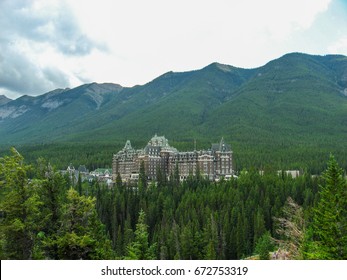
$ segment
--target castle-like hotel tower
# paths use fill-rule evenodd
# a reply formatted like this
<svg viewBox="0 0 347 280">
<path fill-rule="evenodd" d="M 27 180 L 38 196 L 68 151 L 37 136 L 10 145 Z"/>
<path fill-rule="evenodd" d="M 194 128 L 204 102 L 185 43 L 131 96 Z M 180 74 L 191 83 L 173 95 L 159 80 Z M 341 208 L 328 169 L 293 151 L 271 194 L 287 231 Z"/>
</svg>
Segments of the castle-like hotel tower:
<svg viewBox="0 0 347 280">
<path fill-rule="evenodd" d="M 223 177 L 228 178 L 233 174 L 232 165 L 232 152 L 230 146 L 224 142 L 223 137 L 220 143 L 212 144 L 211 149 L 207 150 L 180 152 L 175 148 L 169 146 L 168 141 L 164 136 L 159 136 L 155 135 L 148 143 L 144 149 L 135 150 L 128 139 L 123 149 L 113 156 L 113 180 L 119 174 L 123 181 L 138 180 L 142 160 L 143 161 L 147 178 L 155 181 L 157 178 L 157 172 L 159 169 L 168 177 L 174 173 L 177 167 L 181 180 L 185 179 L 190 175 L 195 175 L 198 169 L 201 175 L 211 180 L 217 180 Z"/>
</svg>

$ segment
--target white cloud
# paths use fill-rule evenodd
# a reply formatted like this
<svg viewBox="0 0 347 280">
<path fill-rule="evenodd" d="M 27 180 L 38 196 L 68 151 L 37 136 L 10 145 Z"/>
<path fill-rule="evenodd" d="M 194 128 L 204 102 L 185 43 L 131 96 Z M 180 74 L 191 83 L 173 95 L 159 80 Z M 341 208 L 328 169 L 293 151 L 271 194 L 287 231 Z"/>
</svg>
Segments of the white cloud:
<svg viewBox="0 0 347 280">
<path fill-rule="evenodd" d="M 288 1 L 268 0 L 146 0 L 100 0 L 96 1 L 74 0 L 10 0 L 0 2 L 0 26 L 4 27 L 0 35 L 0 49 L 3 61 L 0 65 L 0 73 L 6 72 L 0 82 L 0 93 L 11 92 L 36 94 L 59 87 L 75 86 L 87 82 L 113 82 L 128 86 L 145 83 L 167 71 L 183 71 L 201 68 L 215 61 L 241 67 L 257 67 L 285 53 L 293 51 L 308 51 L 312 49 L 323 52 L 327 51 L 326 44 L 322 46 L 307 35 L 317 25 L 317 19 L 324 17 L 333 0 L 292 0 Z M 330 45 L 329 51 L 346 53 L 345 38 L 340 36 L 340 41 L 335 40 Z M 335 33 L 334 28 L 332 24 L 326 32 Z M 7 65 L 9 72 L 2 66 Z"/>
<path fill-rule="evenodd" d="M 338 40 L 334 42 L 328 47 L 329 53 L 336 54 L 347 54 L 347 36 L 344 36 L 338 39 Z"/>
<path fill-rule="evenodd" d="M 70 10 L 66 8 L 62 1 L 48 1 L 38 0 L 34 1 L 18 0 L 0 1 L 0 24 L 1 28 L 0 39 L 0 51 L 1 55 L 0 74 L 0 93 L 5 94 L 12 98 L 22 94 L 39 94 L 57 87 L 65 87 L 70 85 L 71 69 L 57 67 L 58 61 L 54 59 L 60 55 L 61 60 L 69 59 L 69 57 L 79 56 L 80 57 L 88 55 L 95 48 L 99 48 L 99 45 L 95 43 L 86 35 L 80 31 L 78 23 L 72 15 Z M 46 54 L 50 52 L 52 55 L 48 58 Z"/>
<path fill-rule="evenodd" d="M 172 70 L 179 71 L 200 68 L 214 61 L 218 61 L 244 67 L 253 67 L 258 66 L 279 55 L 284 54 L 283 45 L 289 40 L 293 33 L 310 28 L 318 14 L 324 12 L 328 7 L 330 0 L 304 0 L 281 1 L 275 0 L 253 1 L 249 0 L 235 1 L 226 0 L 200 1 L 193 0 L 189 1 L 178 0 L 174 1 L 150 0 L 145 1 L 137 0 L 121 1 L 101 0 L 88 2 L 84 7 L 83 12 L 79 13 L 79 1 L 68 1 L 80 22 L 82 29 L 92 38 L 106 44 L 110 52 L 102 54 L 94 52 L 95 58 L 90 57 L 90 65 L 100 65 L 100 67 L 90 67 L 86 74 L 99 80 L 103 77 L 108 80 L 112 78 L 123 84 L 130 85 L 137 83 L 143 83 L 166 71 Z M 98 15 L 102 6 L 102 16 Z M 101 69 L 97 74 L 95 69 Z"/>
</svg>

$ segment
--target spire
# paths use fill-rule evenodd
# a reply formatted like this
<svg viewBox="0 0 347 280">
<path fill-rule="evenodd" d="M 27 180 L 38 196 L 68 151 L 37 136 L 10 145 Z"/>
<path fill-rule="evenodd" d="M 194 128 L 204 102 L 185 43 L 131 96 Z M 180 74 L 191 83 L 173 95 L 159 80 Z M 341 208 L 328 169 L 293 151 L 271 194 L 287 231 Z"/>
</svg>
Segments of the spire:
<svg viewBox="0 0 347 280">
<path fill-rule="evenodd" d="M 132 148 L 130 140 L 127 140 L 123 150 L 131 150 Z"/>
<path fill-rule="evenodd" d="M 222 137 L 220 143 L 219 151 L 220 149 L 220 151 L 224 151 L 225 150 L 225 146 L 224 137 Z"/>
</svg>

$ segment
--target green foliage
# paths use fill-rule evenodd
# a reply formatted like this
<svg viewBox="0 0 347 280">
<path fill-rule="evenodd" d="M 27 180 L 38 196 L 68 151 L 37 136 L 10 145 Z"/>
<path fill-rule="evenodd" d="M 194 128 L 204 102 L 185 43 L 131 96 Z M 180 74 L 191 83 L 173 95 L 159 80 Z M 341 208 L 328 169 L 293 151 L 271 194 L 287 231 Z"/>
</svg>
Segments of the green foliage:
<svg viewBox="0 0 347 280">
<path fill-rule="evenodd" d="M 185 182 L 179 182 L 177 173 L 168 179 L 161 178 L 160 184 L 150 183 L 139 192 L 142 182 L 124 185 L 119 177 L 116 186 L 111 188 L 97 182 L 82 186 L 82 195 L 71 186 L 69 179 L 63 176 L 43 159 L 39 159 L 34 166 L 25 165 L 23 157 L 13 148 L 11 155 L 0 158 L 0 259 L 205 259 L 243 259 L 255 253 L 262 259 L 267 259 L 273 248 L 272 240 L 276 240 L 281 252 L 293 259 L 309 258 L 320 259 L 346 259 L 346 183 L 341 169 L 334 158 L 330 158 L 327 170 L 322 178 L 313 177 L 308 174 L 295 179 L 283 173 L 278 175 L 272 168 L 266 168 L 262 176 L 257 169 L 242 171 L 237 179 L 225 180 L 218 182 L 211 182 L 199 176 L 190 176 Z M 83 195 L 89 192 L 92 196 Z"/>
<path fill-rule="evenodd" d="M 98 212 L 109 233 L 118 257 L 140 258 L 144 255 L 141 248 L 148 248 L 153 244 L 157 244 L 154 254 L 156 259 L 240 259 L 253 254 L 259 241 L 267 231 L 273 236 L 279 238 L 272 217 L 281 214 L 288 196 L 302 198 L 302 204 L 306 205 L 307 212 L 313 205 L 313 200 L 304 194 L 310 192 L 315 193 L 318 182 L 310 176 L 295 179 L 286 175 L 278 176 L 276 172 L 268 172 L 261 176 L 257 170 L 241 173 L 239 178 L 216 183 L 192 176 L 178 186 L 173 188 L 175 178 L 173 177 L 159 188 L 152 183 L 141 195 L 137 190 L 139 185 L 129 185 L 113 189 L 101 188 L 97 198 L 99 205 Z M 142 218 L 141 209 L 146 213 L 146 220 Z"/>
<path fill-rule="evenodd" d="M 135 236 L 135 240 L 128 245 L 127 248 L 127 254 L 125 258 L 125 259 L 136 260 L 149 260 L 154 259 L 156 258 L 155 253 L 156 247 L 156 243 L 153 244 L 149 246 L 148 235 L 148 230 L 147 232 L 148 227 L 145 221 L 146 216 L 144 211 L 142 209 L 139 214 L 138 222 L 136 225 Z"/>
<path fill-rule="evenodd" d="M 308 241 L 306 256 L 313 259 L 347 259 L 347 183 L 343 176 L 343 171 L 339 166 L 335 158 L 331 155 L 329 160 L 327 169 L 323 176 L 324 182 L 320 187 L 318 204 L 314 207 L 313 216 L 312 229 L 310 232 L 311 241 Z"/>
<path fill-rule="evenodd" d="M 105 233 L 105 229 L 99 220 L 95 206 L 95 198 L 80 196 L 72 189 L 66 190 L 66 183 L 63 177 L 58 173 L 43 159 L 39 159 L 36 168 L 26 165 L 23 158 L 15 149 L 11 149 L 12 155 L 0 158 L 0 190 L 1 194 L 0 207 L 1 212 L 0 223 L 1 248 L 0 253 L 2 259 L 108 259 L 114 256 L 110 242 Z M 29 178 L 28 173 L 35 177 Z"/>
<path fill-rule="evenodd" d="M 139 177 L 139 189 L 141 195 L 147 188 L 147 175 L 145 173 L 145 167 L 143 159 L 140 164 Z"/>
<path fill-rule="evenodd" d="M 270 258 L 270 253 L 274 248 L 274 243 L 271 236 L 270 232 L 265 232 L 258 240 L 255 247 L 255 253 L 259 255 L 259 259 L 262 260 L 269 260 Z"/>
<path fill-rule="evenodd" d="M 98 219 L 95 204 L 95 198 L 80 196 L 73 188 L 67 191 L 67 202 L 64 206 L 62 211 L 61 226 L 58 230 L 56 235 L 53 235 L 53 239 L 48 239 L 44 244 L 48 249 L 56 247 L 58 248 L 58 259 L 105 259 L 112 258 L 111 244 L 105 235 L 103 226 Z"/>
<path fill-rule="evenodd" d="M 45 110 L 40 106 L 47 96 L 42 96 L 35 99 L 23 99 L 15 101 L 33 109 L 16 118 L 7 118 L 2 121 L 0 129 L 0 144 L 5 146 L 14 143 L 18 145 L 28 161 L 33 162 L 40 156 L 48 158 L 59 168 L 65 168 L 71 162 L 76 166 L 83 163 L 91 170 L 101 167 L 111 166 L 112 154 L 119 150 L 127 139 L 131 139 L 135 147 L 142 147 L 155 132 L 166 135 L 172 145 L 181 150 L 193 150 L 195 138 L 199 148 L 209 149 L 211 143 L 222 137 L 231 144 L 235 153 L 234 165 L 237 170 L 254 167 L 261 168 L 269 164 L 278 169 L 303 169 L 317 175 L 324 169 L 325 155 L 331 152 L 335 153 L 343 168 L 347 168 L 347 133 L 346 129 L 347 99 L 343 92 L 347 87 L 345 76 L 347 61 L 346 56 L 315 56 L 295 53 L 284 56 L 256 69 L 242 69 L 215 63 L 200 70 L 181 73 L 167 73 L 144 85 L 131 88 L 122 88 L 116 85 L 107 87 L 101 84 L 84 85 L 58 94 L 55 98 L 64 105 L 52 110 Z M 93 97 L 101 102 L 99 108 Z"/>
<path fill-rule="evenodd" d="M 24 164 L 22 156 L 13 148 L 11 151 L 12 155 L 0 159 L 0 185 L 1 191 L 4 196 L 1 201 L 0 208 L 4 215 L 1 221 L 0 233 L 3 237 L 2 244 L 2 251 L 5 258 L 14 259 L 28 259 L 32 258 L 36 235 L 39 230 L 40 220 L 40 208 L 42 204 L 37 193 L 35 191 L 36 185 L 30 182 L 27 175 L 31 167 Z"/>
</svg>

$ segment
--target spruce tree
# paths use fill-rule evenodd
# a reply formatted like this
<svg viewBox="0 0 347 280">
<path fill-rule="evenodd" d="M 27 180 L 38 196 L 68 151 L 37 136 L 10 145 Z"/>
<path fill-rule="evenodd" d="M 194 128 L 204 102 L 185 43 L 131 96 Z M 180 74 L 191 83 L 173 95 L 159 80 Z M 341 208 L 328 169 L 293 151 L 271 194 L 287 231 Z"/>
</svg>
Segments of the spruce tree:
<svg viewBox="0 0 347 280">
<path fill-rule="evenodd" d="M 139 191 L 141 195 L 147 188 L 147 176 L 145 172 L 145 164 L 143 160 L 142 160 L 140 164 L 139 177 Z"/>
<path fill-rule="evenodd" d="M 20 155 L 16 149 L 12 148 L 11 151 L 12 155 L 0 159 L 0 187 L 4 196 L 1 200 L 0 208 L 3 213 L 3 218 L 0 225 L 0 235 L 2 240 L 1 244 L 3 247 L 1 251 L 4 258 L 9 259 L 30 259 L 34 258 L 34 247 L 35 241 L 40 230 L 41 220 L 40 208 L 43 204 L 40 200 L 35 182 L 30 182 L 27 175 L 31 167 L 24 163 L 24 158 Z"/>
<path fill-rule="evenodd" d="M 156 258 L 155 252 L 156 248 L 156 244 L 149 245 L 149 241 L 148 226 L 145 221 L 146 217 L 145 213 L 142 209 L 139 214 L 138 222 L 136 225 L 135 236 L 135 240 L 127 246 L 127 254 L 125 258 L 129 260 L 150 260 Z"/>
<path fill-rule="evenodd" d="M 307 257 L 315 259 L 347 259 L 347 186 L 346 181 L 343 177 L 343 171 L 339 166 L 335 158 L 331 154 L 326 172 L 323 174 L 324 184 L 320 186 L 319 199 L 317 206 L 314 208 L 312 228 L 311 232 L 313 233 L 313 241 L 308 248 Z"/>
<path fill-rule="evenodd" d="M 77 188 L 77 190 L 80 196 L 82 195 L 82 181 L 81 174 L 79 171 L 78 175 Z"/>
<path fill-rule="evenodd" d="M 269 231 L 268 231 L 264 233 L 258 240 L 255 247 L 255 254 L 256 252 L 259 256 L 259 259 L 262 260 L 269 260 L 270 258 L 270 250 L 271 252 L 274 248 L 273 240 Z"/>
<path fill-rule="evenodd" d="M 114 255 L 111 248 L 111 242 L 106 235 L 105 227 L 99 220 L 95 206 L 95 198 L 80 196 L 72 187 L 67 194 L 67 203 L 63 206 L 60 224 L 61 225 L 56 234 L 44 240 L 44 246 L 46 249 L 49 258 L 68 259 L 112 259 Z M 57 255 L 50 255 L 52 248 L 56 248 Z"/>
</svg>

